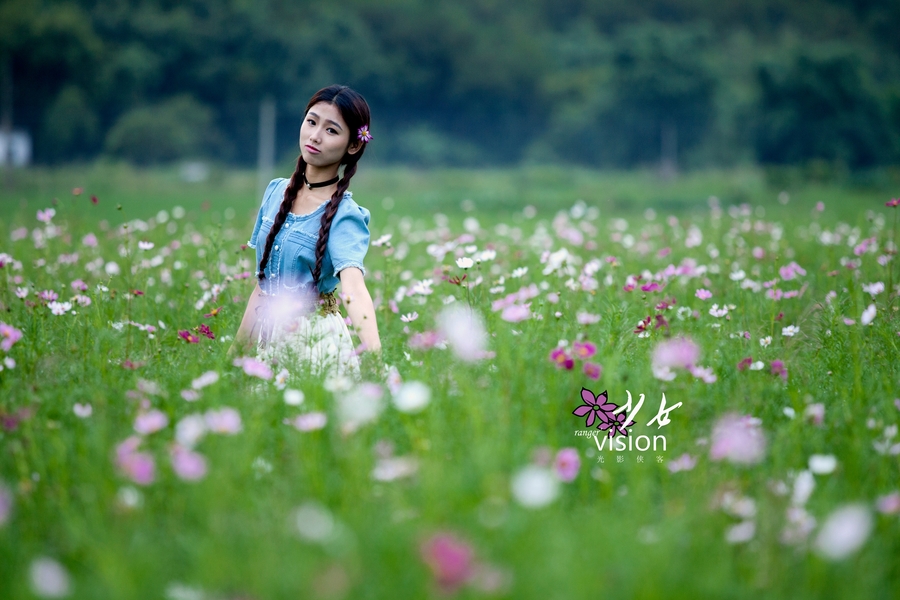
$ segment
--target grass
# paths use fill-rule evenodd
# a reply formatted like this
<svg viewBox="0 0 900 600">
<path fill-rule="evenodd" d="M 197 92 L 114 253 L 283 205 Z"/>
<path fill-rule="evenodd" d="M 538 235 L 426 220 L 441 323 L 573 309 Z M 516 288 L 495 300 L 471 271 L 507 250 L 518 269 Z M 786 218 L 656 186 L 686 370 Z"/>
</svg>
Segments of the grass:
<svg viewBox="0 0 900 600">
<path fill-rule="evenodd" d="M 9 599 L 41 595 L 32 575 L 38 557 L 49 557 L 65 570 L 72 598 L 334 598 L 443 597 L 420 548 L 442 532 L 452 532 L 486 569 L 454 592 L 460 598 L 684 597 L 871 598 L 897 595 L 900 525 L 899 515 L 877 511 L 877 500 L 897 490 L 898 458 L 875 447 L 898 422 L 898 331 L 895 256 L 885 251 L 897 225 L 889 188 L 806 184 L 772 188 L 759 170 L 698 172 L 664 183 L 651 174 L 532 169 L 493 171 L 362 170 L 354 182 L 354 198 L 372 211 L 371 238 L 392 234 L 390 246 L 371 246 L 365 263 L 386 358 L 406 381 L 422 381 L 431 390 L 431 402 L 418 414 L 399 411 L 382 384 L 384 410 L 351 433 L 344 429 L 330 384 L 295 366 L 286 384 L 306 396 L 301 406 L 289 406 L 275 384 L 248 376 L 225 356 L 253 283 L 235 276 L 252 269 L 251 250 L 242 250 L 258 207 L 254 173 L 220 169 L 204 183 L 184 183 L 176 169 L 147 171 L 101 164 L 63 169 L 7 172 L 0 198 L 0 250 L 22 264 L 0 268 L 2 321 L 23 332 L 7 354 L 16 364 L 0 372 L 0 482 L 13 506 L 0 530 L 0 588 Z M 665 451 L 599 453 L 574 411 L 584 386 L 623 405 L 627 391 L 646 397 L 633 433 L 644 434 L 664 392 L 672 410 Z M 493 358 L 464 363 L 449 348 L 416 349 L 410 336 L 431 330 L 448 297 L 482 314 Z M 177 422 L 225 406 L 239 411 L 242 428 L 234 435 L 207 433 L 195 446 L 209 469 L 195 482 L 177 476 L 170 461 Z M 711 458 L 712 426 L 728 411 L 759 418 L 766 442 L 764 459 L 748 466 Z M 577 450 L 579 471 L 546 506 L 531 508 L 512 490 L 516 476 L 566 447 Z M 142 486 L 116 467 L 116 447 L 133 434 L 136 415 L 150 407 L 167 415 L 167 426 L 139 438 L 156 465 L 153 481 Z M 717 376 L 711 384 L 680 369 L 670 382 L 654 377 L 650 352 L 669 335 L 688 335 L 701 349 L 700 362 Z M 828 517 L 847 504 L 860 504 L 873 527 L 859 547 L 832 561 L 817 547 Z M 783 542 L 797 477 L 816 453 L 837 458 L 835 472 L 814 475 L 815 489 L 801 506 L 816 525 L 795 543 Z M 595 343 L 601 379 L 559 367 L 547 358 L 560 340 Z M 539 287 L 527 320 L 509 323 L 491 303 L 532 284 Z M 35 293 L 53 289 L 64 301 L 73 296 L 71 281 L 85 280 L 92 303 L 56 317 Z M 371 475 L 388 451 L 419 466 L 413 475 L 383 482 Z M 774 301 L 728 277 L 738 267 L 748 279 L 802 295 Z M 690 258 L 706 271 L 656 278 L 663 291 L 640 291 L 649 278 Z M 302 433 L 283 421 L 318 410 L 328 415 L 324 429 Z M 464 273 L 453 260 L 470 245 L 497 253 Z M 180 393 L 208 370 L 221 377 L 190 403 Z M 176 334 L 207 323 L 217 337 L 189 345 Z M 547 270 L 545 252 L 564 248 L 575 258 L 567 266 Z M 726 541 L 733 526 L 750 521 L 754 532 L 745 542 Z M 726 491 L 755 507 L 750 516 L 721 503 Z M 55 231 L 34 218 L 56 198 Z M 415 282 L 433 278 L 433 295 L 406 295 Z M 686 453 L 697 462 L 691 470 L 671 472 L 668 465 Z M 793 260 L 807 273 L 785 281 L 778 270 Z M 862 313 L 873 302 L 878 312 L 871 325 L 860 325 Z M 724 318 L 708 313 L 713 303 L 735 305 Z M 821 425 L 804 415 L 818 403 L 825 408 Z M 861 287 L 878 280 L 888 289 L 873 297 Z M 195 305 L 216 284 L 224 286 L 217 299 Z M 761 370 L 737 369 L 747 356 L 764 364 Z M 634 334 L 636 323 L 651 316 L 647 337 Z M 645 273 L 633 292 L 624 291 L 628 276 Z M 157 327 L 152 336 L 135 326 L 112 326 L 127 321 Z M 787 366 L 787 381 L 770 371 L 779 359 Z M 877 244 L 858 256 L 853 251 L 868 236 Z M 823 245 L 821 231 L 840 234 L 840 242 Z M 100 239 L 96 249 L 80 243 L 89 231 Z M 686 245 L 692 225 L 703 237 L 699 244 Z M 433 256 L 435 244 L 450 243 L 443 260 Z M 91 405 L 90 417 L 77 417 L 74 404 Z M 598 322 L 580 325 L 578 313 L 598 315 Z M 709 196 L 718 197 L 723 212 L 713 217 Z M 109 276 L 102 263 L 117 262 L 121 274 Z M 23 226 L 29 236 L 13 242 L 11 232 Z M 713 292 L 706 302 L 693 295 L 699 287 Z M 225 307 L 218 317 L 202 316 L 216 304 Z M 781 335 L 788 324 L 800 327 L 795 337 Z M 138 240 L 154 241 L 154 250 L 140 251 Z M 416 311 L 420 317 L 406 324 L 399 316 Z M 675 297 L 673 308 L 657 309 L 662 300 Z M 446 279 L 466 274 L 462 286 Z"/>
</svg>

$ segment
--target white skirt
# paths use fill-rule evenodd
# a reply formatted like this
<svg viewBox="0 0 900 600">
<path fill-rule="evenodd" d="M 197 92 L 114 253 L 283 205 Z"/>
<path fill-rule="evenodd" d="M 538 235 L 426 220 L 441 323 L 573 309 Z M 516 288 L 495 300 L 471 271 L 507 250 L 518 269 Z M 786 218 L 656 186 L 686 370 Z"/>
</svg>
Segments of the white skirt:
<svg viewBox="0 0 900 600">
<path fill-rule="evenodd" d="M 337 377 L 360 378 L 360 364 L 349 329 L 342 316 L 314 312 L 271 324 L 270 332 L 266 340 L 261 335 L 257 347 L 259 358 L 271 366 L 276 373 L 285 367 L 291 374 L 308 373 L 316 378 Z"/>
</svg>

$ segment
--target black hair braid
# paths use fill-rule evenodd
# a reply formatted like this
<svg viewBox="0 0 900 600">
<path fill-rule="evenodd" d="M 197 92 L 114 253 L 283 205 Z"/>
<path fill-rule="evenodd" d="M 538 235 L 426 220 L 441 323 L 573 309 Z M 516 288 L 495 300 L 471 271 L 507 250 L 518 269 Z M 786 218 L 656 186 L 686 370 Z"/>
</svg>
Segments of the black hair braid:
<svg viewBox="0 0 900 600">
<path fill-rule="evenodd" d="M 298 158 L 295 170 L 286 189 L 278 212 L 271 228 L 267 236 L 264 252 L 259 265 L 259 274 L 258 278 L 261 282 L 265 277 L 264 270 L 268 263 L 272 247 L 276 236 L 283 225 L 293 205 L 294 200 L 301 184 L 300 182 L 306 167 L 306 163 L 301 154 Z"/>
<path fill-rule="evenodd" d="M 328 241 L 330 234 L 331 225 L 340 203 L 345 193 L 349 187 L 350 181 L 357 169 L 357 161 L 356 160 L 346 165 L 342 178 L 339 180 L 337 189 L 331 199 L 322 218 L 316 248 L 316 261 L 313 276 L 314 282 L 317 288 L 322 269 L 322 264 Z"/>
</svg>

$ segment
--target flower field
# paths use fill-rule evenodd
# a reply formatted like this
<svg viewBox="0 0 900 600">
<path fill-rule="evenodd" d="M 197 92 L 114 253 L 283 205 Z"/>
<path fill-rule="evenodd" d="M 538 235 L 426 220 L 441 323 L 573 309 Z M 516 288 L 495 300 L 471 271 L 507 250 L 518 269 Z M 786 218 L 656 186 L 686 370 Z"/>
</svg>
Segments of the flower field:
<svg viewBox="0 0 900 600">
<path fill-rule="evenodd" d="M 268 365 L 251 356 L 227 356 L 253 285 L 253 250 L 246 247 L 258 201 L 248 189 L 230 196 L 213 186 L 174 199 L 151 185 L 142 201 L 133 190 L 55 174 L 53 193 L 36 182 L 5 196 L 0 239 L 0 586 L 2 598 L 166 599 L 373 598 L 883 598 L 896 596 L 900 582 L 900 305 L 896 247 L 900 201 L 878 192 L 842 201 L 841 191 L 732 193 L 736 185 L 686 183 L 679 201 L 663 202 L 651 183 L 617 184 L 618 203 L 603 193 L 607 183 L 515 198 L 515 189 L 495 188 L 495 202 L 463 190 L 429 195 L 444 177 L 409 174 L 409 185 L 386 198 L 393 174 L 375 173 L 354 183 L 354 198 L 373 212 L 366 282 L 375 304 L 387 370 L 366 355 L 362 380 L 315 376 L 300 365 Z"/>
</svg>

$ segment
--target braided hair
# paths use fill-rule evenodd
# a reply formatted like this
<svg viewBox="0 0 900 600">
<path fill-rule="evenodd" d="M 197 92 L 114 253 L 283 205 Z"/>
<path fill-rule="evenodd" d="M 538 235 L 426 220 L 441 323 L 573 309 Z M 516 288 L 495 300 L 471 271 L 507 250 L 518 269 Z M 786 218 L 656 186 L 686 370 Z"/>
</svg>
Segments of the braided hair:
<svg viewBox="0 0 900 600">
<path fill-rule="evenodd" d="M 367 144 L 363 143 L 356 153 L 345 152 L 340 164 L 343 169 L 335 192 L 329 201 L 321 218 L 319 232 L 315 252 L 315 267 L 313 271 L 313 278 L 316 289 L 321 275 L 323 260 L 330 234 L 331 224 L 352 177 L 357 172 L 357 164 L 364 152 Z M 305 115 L 317 103 L 326 102 L 336 106 L 339 110 L 350 131 L 352 144 L 354 133 L 361 127 L 370 123 L 370 111 L 365 99 L 357 92 L 346 86 L 332 85 L 317 91 L 307 104 Z M 274 240 L 284 223 L 300 188 L 307 165 L 301 153 L 298 157 L 295 169 L 291 177 L 275 219 L 266 239 L 265 248 L 259 266 L 259 281 L 263 280 L 265 276 L 264 271 L 269 259 Z"/>
</svg>

